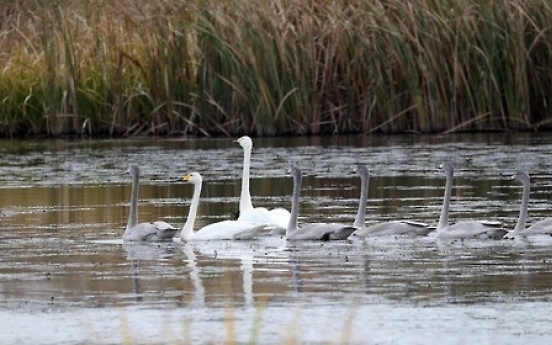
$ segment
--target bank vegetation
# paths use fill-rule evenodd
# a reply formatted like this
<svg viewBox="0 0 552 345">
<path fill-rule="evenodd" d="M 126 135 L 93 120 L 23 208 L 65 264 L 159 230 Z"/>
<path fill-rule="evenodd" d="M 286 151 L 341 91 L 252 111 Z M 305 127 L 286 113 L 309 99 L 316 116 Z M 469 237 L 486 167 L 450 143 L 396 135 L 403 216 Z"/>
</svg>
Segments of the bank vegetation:
<svg viewBox="0 0 552 345">
<path fill-rule="evenodd" d="M 421 133 L 494 130 L 503 131 L 549 129 L 552 121 L 552 8 L 549 0 L 284 0 L 264 1 L 242 0 L 5 0 L 0 9 L 0 137 L 75 135 L 110 136 L 157 135 L 297 135 L 351 133 Z"/>
</svg>

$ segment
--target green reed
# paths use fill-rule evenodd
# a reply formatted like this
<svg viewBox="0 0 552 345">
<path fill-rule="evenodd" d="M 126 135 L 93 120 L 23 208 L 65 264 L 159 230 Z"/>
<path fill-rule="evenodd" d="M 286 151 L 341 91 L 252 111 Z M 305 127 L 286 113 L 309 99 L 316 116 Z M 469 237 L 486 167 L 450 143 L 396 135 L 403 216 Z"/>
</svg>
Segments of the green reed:
<svg viewBox="0 0 552 345">
<path fill-rule="evenodd" d="M 389 132 L 441 132 L 487 130 L 530 130 L 551 128 L 552 7 L 547 0 L 479 1 L 469 0 L 368 1 L 364 0 L 317 1 L 283 0 L 264 2 L 251 1 L 173 0 L 154 2 L 143 0 L 60 0 L 53 2 L 30 0 L 12 0 L 0 12 L 0 101 L 0 134 L 4 136 L 84 134 L 91 135 L 130 136 L 138 134 L 161 135 L 280 135 Z"/>
</svg>

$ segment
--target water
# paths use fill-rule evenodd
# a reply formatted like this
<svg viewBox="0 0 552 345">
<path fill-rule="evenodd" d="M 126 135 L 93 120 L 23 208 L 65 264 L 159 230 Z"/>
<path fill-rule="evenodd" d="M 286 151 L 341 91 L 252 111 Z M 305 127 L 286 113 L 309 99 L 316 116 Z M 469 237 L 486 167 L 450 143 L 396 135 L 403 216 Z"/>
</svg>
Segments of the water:
<svg viewBox="0 0 552 345">
<path fill-rule="evenodd" d="M 135 162 L 142 167 L 139 210 L 140 221 L 161 219 L 181 226 L 186 218 L 192 187 L 171 181 L 192 169 L 204 175 L 204 185 L 197 226 L 228 218 L 237 210 L 243 150 L 229 139 L 120 140 L 119 141 L 7 141 L 0 144 L 0 343 L 28 344 L 213 343 L 234 339 L 240 343 L 291 343 L 434 344 L 497 343 L 506 344 L 549 343 L 552 338 L 551 321 L 552 271 L 549 236 L 525 241 L 470 241 L 450 243 L 429 239 L 376 239 L 331 243 L 288 243 L 278 236 L 267 236 L 254 241 L 180 244 L 127 245 L 120 240 L 126 221 L 130 191 L 128 165 Z M 516 182 L 505 180 L 502 175 L 522 168 L 532 173 L 530 221 L 551 215 L 552 136 L 547 134 L 495 135 L 344 137 L 256 139 L 252 160 L 252 191 L 254 206 L 289 207 L 292 184 L 286 169 L 296 163 L 304 170 L 300 221 L 332 220 L 352 223 L 358 203 L 359 179 L 351 172 L 358 161 L 367 164 L 372 172 L 367 213 L 371 220 L 408 219 L 435 224 L 438 218 L 445 177 L 434 168 L 444 161 L 452 161 L 457 166 L 451 220 L 467 218 L 503 220 L 511 229 L 518 217 L 521 188 Z"/>
</svg>

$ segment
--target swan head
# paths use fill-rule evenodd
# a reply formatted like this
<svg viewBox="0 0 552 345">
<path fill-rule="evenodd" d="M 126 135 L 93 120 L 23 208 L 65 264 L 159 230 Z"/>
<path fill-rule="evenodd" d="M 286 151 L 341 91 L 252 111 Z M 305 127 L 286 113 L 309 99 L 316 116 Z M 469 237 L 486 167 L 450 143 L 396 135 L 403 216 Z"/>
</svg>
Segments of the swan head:
<svg viewBox="0 0 552 345">
<path fill-rule="evenodd" d="M 136 165 L 131 165 L 129 169 L 128 168 L 127 173 L 131 175 L 132 176 L 138 176 L 139 174 L 139 167 Z"/>
<path fill-rule="evenodd" d="M 182 181 L 196 185 L 202 183 L 202 178 L 200 174 L 195 172 L 191 172 L 193 173 L 186 174 L 182 179 Z"/>
<path fill-rule="evenodd" d="M 297 176 L 301 176 L 302 174 L 302 172 L 300 168 L 296 166 L 292 166 L 289 170 L 290 175 L 295 177 Z"/>
<path fill-rule="evenodd" d="M 251 138 L 248 136 L 243 136 L 236 140 L 235 140 L 242 148 L 246 149 L 250 149 L 253 147 L 253 143 Z"/>
<path fill-rule="evenodd" d="M 446 172 L 453 172 L 454 170 L 454 165 L 451 163 L 447 162 L 440 165 L 439 164 L 439 169 L 444 170 Z"/>
<path fill-rule="evenodd" d="M 369 174 L 369 169 L 364 165 L 360 164 L 356 166 L 355 172 L 360 176 L 368 176 Z"/>
<path fill-rule="evenodd" d="M 530 181 L 530 178 L 528 174 L 524 171 L 518 170 L 520 171 L 516 171 L 513 175 L 507 176 L 505 177 L 509 180 L 516 180 L 522 183 L 527 182 L 525 181 Z"/>
</svg>

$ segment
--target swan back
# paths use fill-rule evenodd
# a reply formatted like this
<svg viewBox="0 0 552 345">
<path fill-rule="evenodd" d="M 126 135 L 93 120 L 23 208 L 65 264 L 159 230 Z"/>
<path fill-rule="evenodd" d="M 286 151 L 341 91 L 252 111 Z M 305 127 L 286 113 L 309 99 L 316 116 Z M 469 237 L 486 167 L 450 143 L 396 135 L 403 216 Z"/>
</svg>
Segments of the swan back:
<svg viewBox="0 0 552 345">
<path fill-rule="evenodd" d="M 355 236 L 362 237 L 374 237 L 397 236 L 413 237 L 426 236 L 431 233 L 434 229 L 429 227 L 428 224 L 408 221 L 397 220 L 374 224 L 363 228 L 359 228 L 354 234 Z"/>
<path fill-rule="evenodd" d="M 289 240 L 320 240 L 324 241 L 333 240 L 347 240 L 357 229 L 355 227 L 337 223 L 310 223 L 304 225 L 298 229 L 287 238 Z"/>
<path fill-rule="evenodd" d="M 144 242 L 149 241 L 154 241 L 152 242 L 171 240 L 175 236 L 178 229 L 165 222 L 157 221 L 152 223 L 140 223 L 129 229 L 123 236 L 123 241 L 140 241 Z"/>
<path fill-rule="evenodd" d="M 552 235 L 552 218 L 547 218 L 543 219 L 538 221 L 539 222 L 534 223 L 529 227 L 523 231 L 521 233 L 525 236 L 533 234 L 547 234 Z"/>
<path fill-rule="evenodd" d="M 478 221 L 470 220 L 468 221 L 462 221 L 449 226 L 438 234 L 439 238 L 448 239 L 468 239 L 472 238 L 481 239 L 501 239 L 508 233 L 498 222 L 496 225 L 485 224 Z"/>
</svg>

